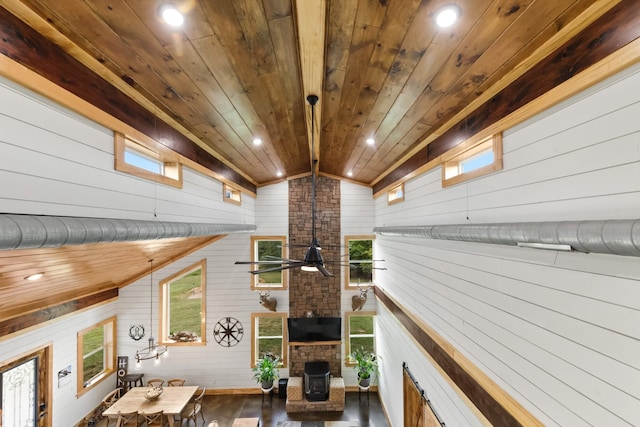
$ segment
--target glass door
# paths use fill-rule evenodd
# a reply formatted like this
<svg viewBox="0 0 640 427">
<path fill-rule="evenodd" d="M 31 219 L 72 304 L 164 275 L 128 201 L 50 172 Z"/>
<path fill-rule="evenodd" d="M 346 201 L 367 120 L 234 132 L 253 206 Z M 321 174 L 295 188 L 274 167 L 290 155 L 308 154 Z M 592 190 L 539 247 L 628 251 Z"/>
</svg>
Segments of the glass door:
<svg viewBox="0 0 640 427">
<path fill-rule="evenodd" d="M 1 390 L 2 426 L 11 427 L 36 426 L 37 388 L 37 358 L 33 358 L 5 371 L 0 374 Z"/>
</svg>

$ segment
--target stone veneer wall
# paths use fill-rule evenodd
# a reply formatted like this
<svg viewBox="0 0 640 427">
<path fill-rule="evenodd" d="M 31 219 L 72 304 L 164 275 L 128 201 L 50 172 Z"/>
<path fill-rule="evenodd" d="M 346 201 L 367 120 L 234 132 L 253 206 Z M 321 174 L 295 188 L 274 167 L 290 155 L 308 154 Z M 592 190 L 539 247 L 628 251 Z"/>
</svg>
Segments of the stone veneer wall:
<svg viewBox="0 0 640 427">
<path fill-rule="evenodd" d="M 322 254 L 326 267 L 336 277 L 325 277 L 320 273 L 304 272 L 297 268 L 289 270 L 289 312 L 291 317 L 305 317 L 310 314 L 315 317 L 341 317 L 340 299 L 341 295 L 340 240 L 340 181 L 325 177 L 316 177 L 316 235 L 322 247 Z M 289 257 L 293 259 L 302 259 L 312 238 L 311 176 L 289 181 L 289 244 L 302 247 L 289 247 Z M 289 360 L 290 364 L 290 376 L 303 376 L 305 361 L 328 361 L 332 376 L 341 377 L 341 345 L 322 345 L 312 345 L 290 346 Z"/>
</svg>

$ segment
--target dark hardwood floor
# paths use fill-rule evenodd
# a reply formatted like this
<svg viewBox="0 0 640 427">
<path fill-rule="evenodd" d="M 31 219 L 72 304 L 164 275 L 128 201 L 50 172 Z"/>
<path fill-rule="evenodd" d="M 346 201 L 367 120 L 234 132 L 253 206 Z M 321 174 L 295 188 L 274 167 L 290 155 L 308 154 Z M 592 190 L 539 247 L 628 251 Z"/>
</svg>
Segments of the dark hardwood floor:
<svg viewBox="0 0 640 427">
<path fill-rule="evenodd" d="M 285 399 L 278 398 L 277 394 L 272 397 L 272 407 L 269 407 L 267 400 L 263 404 L 261 395 L 223 395 L 205 396 L 203 403 L 206 425 L 213 420 L 217 420 L 220 427 L 231 427 L 235 418 L 252 417 L 259 417 L 261 421 L 260 427 L 276 427 L 278 421 L 336 421 L 340 420 L 349 421 L 358 420 L 361 427 L 389 427 L 377 394 L 372 392 L 369 395 L 369 405 L 365 394 L 361 394 L 359 402 L 358 392 L 347 392 L 346 397 L 345 411 L 341 412 L 331 412 L 287 413 L 285 407 Z M 203 425 L 200 417 L 198 426 Z"/>
</svg>

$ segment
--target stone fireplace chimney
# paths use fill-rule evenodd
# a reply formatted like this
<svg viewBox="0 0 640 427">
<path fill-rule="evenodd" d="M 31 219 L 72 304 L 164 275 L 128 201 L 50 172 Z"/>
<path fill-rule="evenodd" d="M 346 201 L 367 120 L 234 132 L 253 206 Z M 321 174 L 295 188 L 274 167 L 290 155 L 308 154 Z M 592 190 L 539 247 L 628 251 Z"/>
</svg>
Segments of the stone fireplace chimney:
<svg viewBox="0 0 640 427">
<path fill-rule="evenodd" d="M 298 269 L 291 269 L 289 277 L 289 312 L 291 317 L 307 317 L 309 314 L 314 317 L 341 317 L 340 303 L 341 299 L 340 234 L 340 181 L 325 177 L 316 177 L 316 235 L 322 248 L 322 254 L 326 267 L 336 277 L 325 277 L 318 272 L 305 272 Z M 289 181 L 289 244 L 298 246 L 290 247 L 289 256 L 293 259 L 302 259 L 312 237 L 311 176 Z M 290 376 L 303 376 L 305 363 L 313 361 L 328 361 L 331 376 L 341 377 L 341 344 L 321 344 L 300 346 L 290 345 Z"/>
</svg>

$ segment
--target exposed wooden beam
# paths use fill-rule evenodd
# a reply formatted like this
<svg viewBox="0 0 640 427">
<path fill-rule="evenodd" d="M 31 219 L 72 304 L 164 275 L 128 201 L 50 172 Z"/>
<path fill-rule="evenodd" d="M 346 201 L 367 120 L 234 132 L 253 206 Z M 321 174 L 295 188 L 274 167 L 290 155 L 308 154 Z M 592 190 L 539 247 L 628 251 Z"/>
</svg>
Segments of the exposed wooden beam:
<svg viewBox="0 0 640 427">
<path fill-rule="evenodd" d="M 299 52 L 303 86 L 302 90 L 305 100 L 305 105 L 309 105 L 306 100 L 309 95 L 315 95 L 319 97 L 323 92 L 326 25 L 326 11 L 327 7 L 326 0 L 295 0 L 294 4 L 299 45 Z M 310 156 L 310 166 L 315 169 L 316 177 L 319 171 L 320 155 L 319 143 L 322 118 L 322 99 L 319 99 L 315 107 L 315 119 L 313 124 L 311 120 L 311 107 L 306 110 L 307 135 L 308 139 Z M 311 144 L 311 133 L 313 129 L 315 141 L 313 151 Z M 314 159 L 318 160 L 314 165 Z"/>
<path fill-rule="evenodd" d="M 83 309 L 98 304 L 107 302 L 118 297 L 118 288 L 112 288 L 92 295 L 82 297 L 47 308 L 41 309 L 34 312 L 20 315 L 0 322 L 0 337 L 2 337 L 43 323 Z"/>
</svg>

